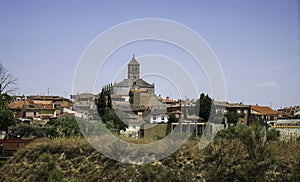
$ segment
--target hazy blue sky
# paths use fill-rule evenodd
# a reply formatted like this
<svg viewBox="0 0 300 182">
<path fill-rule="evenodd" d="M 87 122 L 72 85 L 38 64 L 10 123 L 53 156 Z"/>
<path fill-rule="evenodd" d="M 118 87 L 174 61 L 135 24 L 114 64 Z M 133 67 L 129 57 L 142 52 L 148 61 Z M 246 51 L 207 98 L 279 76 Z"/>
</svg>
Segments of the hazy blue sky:
<svg viewBox="0 0 300 182">
<path fill-rule="evenodd" d="M 126 21 L 143 18 L 160 18 L 173 20 L 183 24 L 197 32 L 210 46 L 219 60 L 226 80 L 228 101 L 233 102 L 243 101 L 247 104 L 271 105 L 275 108 L 283 106 L 300 105 L 300 86 L 299 82 L 300 74 L 300 37 L 299 2 L 291 0 L 255 0 L 243 1 L 239 0 L 175 1 L 113 1 L 28 1 L 0 0 L 0 61 L 18 80 L 18 89 L 17 94 L 47 94 L 48 87 L 51 94 L 66 96 L 71 95 L 73 77 L 79 58 L 91 41 L 104 31 L 113 26 Z M 173 58 L 177 56 L 176 51 L 172 53 L 172 48 L 164 49 L 151 42 L 146 42 L 143 46 L 136 44 L 120 50 L 112 56 L 111 61 L 119 68 L 124 66 L 131 58 L 133 53 L 138 57 L 148 54 L 165 54 Z M 156 82 L 156 93 L 165 96 L 169 95 L 176 97 L 171 88 L 162 88 L 163 84 L 159 80 L 149 77 L 147 81 Z M 199 82 L 203 82 L 203 87 L 198 91 L 209 93 L 209 85 L 203 73 L 199 69 Z M 111 75 L 101 75 L 98 79 L 99 90 L 103 83 L 112 82 Z M 180 60 L 180 55 L 176 58 L 184 64 L 184 60 Z M 195 74 L 195 71 L 191 71 L 191 75 Z"/>
</svg>

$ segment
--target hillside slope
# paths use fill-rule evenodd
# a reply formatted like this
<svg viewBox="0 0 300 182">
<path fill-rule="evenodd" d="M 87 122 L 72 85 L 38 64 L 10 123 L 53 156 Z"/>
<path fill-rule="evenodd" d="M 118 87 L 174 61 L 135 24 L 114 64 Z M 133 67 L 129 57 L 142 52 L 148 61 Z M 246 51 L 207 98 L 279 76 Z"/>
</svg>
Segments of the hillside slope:
<svg viewBox="0 0 300 182">
<path fill-rule="evenodd" d="M 243 157 L 238 165 L 233 159 L 225 159 L 226 155 L 222 156 L 223 162 L 220 162 L 218 152 L 220 149 L 221 154 L 223 150 L 214 145 L 212 145 L 205 150 L 198 150 L 198 141 L 192 140 L 187 143 L 178 151 L 167 158 L 152 164 L 139 165 L 123 164 L 110 159 L 98 152 L 89 145 L 84 138 L 59 138 L 54 140 L 46 139 L 40 139 L 29 145 L 15 154 L 13 158 L 6 162 L 0 169 L 0 181 L 196 181 L 205 179 L 210 180 L 219 180 L 217 179 L 230 180 L 235 179 L 239 181 L 251 179 L 251 172 L 247 172 L 253 165 L 246 169 L 242 165 L 246 160 L 248 166 L 247 156 Z M 280 152 L 275 151 L 277 160 L 270 163 L 264 170 L 263 176 L 262 180 L 298 180 L 300 167 L 299 146 L 300 142 L 296 141 L 293 146 L 281 148 Z M 285 149 L 296 154 L 296 158 L 284 158 Z M 239 152 L 234 149 L 239 146 L 235 144 L 230 144 L 225 150 Z M 243 156 L 241 154 L 231 153 L 235 155 Z"/>
</svg>

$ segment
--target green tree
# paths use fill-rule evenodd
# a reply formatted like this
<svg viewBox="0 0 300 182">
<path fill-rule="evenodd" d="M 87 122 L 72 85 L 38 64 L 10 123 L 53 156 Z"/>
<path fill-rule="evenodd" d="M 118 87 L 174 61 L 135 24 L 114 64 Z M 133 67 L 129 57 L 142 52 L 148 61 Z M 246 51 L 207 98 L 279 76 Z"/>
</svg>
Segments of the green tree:
<svg viewBox="0 0 300 182">
<path fill-rule="evenodd" d="M 168 123 L 178 123 L 179 119 L 179 118 L 176 117 L 175 114 L 169 114 Z"/>
<path fill-rule="evenodd" d="M 178 123 L 179 122 L 179 118 L 177 118 L 175 114 L 169 114 L 168 118 L 167 129 L 166 133 L 167 135 L 172 132 L 173 128 L 172 127 L 172 123 Z"/>
<path fill-rule="evenodd" d="M 4 131 L 8 132 L 8 128 L 13 125 L 15 125 L 15 119 L 12 111 L 11 111 L 7 109 L 2 110 L 1 108 L 0 113 L 0 131 Z"/>
<path fill-rule="evenodd" d="M 41 127 L 28 124 L 17 124 L 19 125 L 9 127 L 9 131 L 11 131 L 11 136 L 8 137 L 15 138 L 41 138 L 45 136 L 44 128 Z"/>
<path fill-rule="evenodd" d="M 214 117 L 211 117 L 215 115 L 215 111 L 213 101 L 207 94 L 201 93 L 200 97 L 197 101 L 195 108 L 195 112 L 198 116 L 202 118 L 206 121 L 210 120 L 208 119 Z"/>
<path fill-rule="evenodd" d="M 99 95 L 98 99 L 96 99 L 96 104 L 98 112 L 101 118 L 105 113 L 106 107 L 106 98 L 104 92 L 104 91 L 103 89 Z"/>
<path fill-rule="evenodd" d="M 107 107 L 108 109 L 112 109 L 113 108 L 111 96 L 110 92 L 107 96 Z"/>
<path fill-rule="evenodd" d="M 68 116 L 68 115 L 63 117 L 56 119 L 58 120 L 51 120 L 47 123 L 46 134 L 47 136 L 52 138 L 59 137 L 67 137 L 80 136 L 82 135 L 76 119 L 75 116 Z"/>
<path fill-rule="evenodd" d="M 125 130 L 127 126 L 126 118 L 122 112 L 118 110 L 117 111 L 113 109 L 111 96 L 110 92 L 104 92 L 104 90 L 103 89 L 99 95 L 99 97 L 96 101 L 96 104 L 98 112 L 101 118 L 101 121 L 105 124 L 106 128 L 113 132 L 117 133 L 121 130 Z"/>
<path fill-rule="evenodd" d="M 279 160 L 275 156 L 274 146 L 278 146 L 277 140 L 279 136 L 279 132 L 275 130 L 268 130 L 267 133 L 263 126 L 258 122 L 253 122 L 250 126 L 244 125 L 233 126 L 219 131 L 213 141 L 205 150 L 206 156 L 206 160 L 209 164 L 206 168 L 208 172 L 205 174 L 205 178 L 209 181 L 223 180 L 224 181 L 263 181 L 267 179 L 275 179 L 265 177 L 271 175 L 270 170 L 277 170 L 273 167 L 282 164 L 282 162 L 275 163 Z"/>
<path fill-rule="evenodd" d="M 125 130 L 127 126 L 126 119 L 125 115 L 120 111 L 119 110 L 115 111 L 114 109 L 108 109 L 104 112 L 106 113 L 101 117 L 102 121 L 102 122 L 106 124 L 106 128 L 115 133 L 117 133 L 121 130 Z"/>
<path fill-rule="evenodd" d="M 227 115 L 227 122 L 230 124 L 232 124 L 236 126 L 236 125 L 239 120 L 240 116 L 237 112 L 229 111 Z"/>
<path fill-rule="evenodd" d="M 0 94 L 0 109 L 4 110 L 7 109 L 8 109 L 8 105 L 12 100 L 11 96 L 10 96 L 6 93 L 2 93 L 4 94 Z"/>
</svg>

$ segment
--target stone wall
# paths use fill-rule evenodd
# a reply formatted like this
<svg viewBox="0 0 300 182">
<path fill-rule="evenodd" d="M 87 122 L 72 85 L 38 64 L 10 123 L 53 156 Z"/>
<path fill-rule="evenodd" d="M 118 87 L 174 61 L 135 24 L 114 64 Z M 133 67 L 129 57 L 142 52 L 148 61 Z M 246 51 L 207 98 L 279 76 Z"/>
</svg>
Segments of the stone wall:
<svg viewBox="0 0 300 182">
<path fill-rule="evenodd" d="M 144 138 L 157 139 L 159 139 L 165 137 L 167 134 L 168 124 L 144 124 L 143 127 L 144 134 Z"/>
</svg>

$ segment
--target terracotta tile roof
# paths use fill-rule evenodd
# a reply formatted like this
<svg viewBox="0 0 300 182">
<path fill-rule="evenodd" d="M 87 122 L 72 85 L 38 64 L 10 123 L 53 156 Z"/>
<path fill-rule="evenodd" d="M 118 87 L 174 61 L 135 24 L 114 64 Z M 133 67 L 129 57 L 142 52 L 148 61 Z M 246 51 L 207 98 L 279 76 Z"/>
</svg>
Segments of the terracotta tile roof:
<svg viewBox="0 0 300 182">
<path fill-rule="evenodd" d="M 251 107 L 249 105 L 245 105 L 242 103 L 230 103 L 223 101 L 214 101 L 214 105 L 217 106 L 231 108 L 247 108 Z"/>
<path fill-rule="evenodd" d="M 175 101 L 168 99 L 164 99 L 164 102 L 167 103 L 174 103 Z"/>
<path fill-rule="evenodd" d="M 18 101 L 14 102 L 9 103 L 8 107 L 9 105 L 9 109 L 22 109 L 23 105 L 24 105 L 25 101 Z"/>
<path fill-rule="evenodd" d="M 263 106 L 251 105 L 251 109 L 257 112 L 262 115 L 277 115 L 278 113 L 270 108 L 269 106 Z"/>
<path fill-rule="evenodd" d="M 37 108 L 36 104 L 32 101 L 30 100 L 26 100 L 24 104 L 26 108 Z"/>
<path fill-rule="evenodd" d="M 165 100 L 160 96 L 156 96 L 157 99 L 160 100 Z"/>
</svg>

